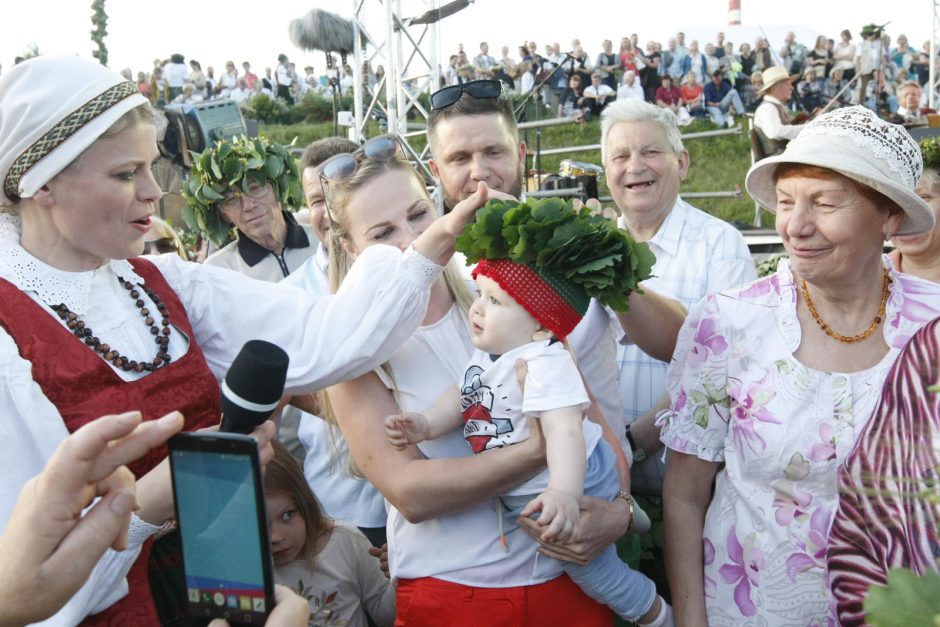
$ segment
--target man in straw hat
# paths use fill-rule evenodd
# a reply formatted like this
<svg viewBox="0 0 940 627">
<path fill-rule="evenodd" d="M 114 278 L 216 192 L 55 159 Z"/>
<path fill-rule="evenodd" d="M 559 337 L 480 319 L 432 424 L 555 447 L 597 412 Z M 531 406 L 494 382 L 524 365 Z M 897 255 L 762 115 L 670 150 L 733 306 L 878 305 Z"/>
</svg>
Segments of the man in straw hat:
<svg viewBox="0 0 940 627">
<path fill-rule="evenodd" d="M 757 93 L 763 96 L 763 102 L 755 109 L 754 124 L 766 156 L 772 156 L 781 154 L 789 141 L 793 139 L 803 128 L 804 124 L 793 124 L 786 106 L 792 95 L 793 89 L 793 82 L 799 76 L 789 74 L 784 66 L 773 66 L 762 71 L 763 86 Z"/>
</svg>

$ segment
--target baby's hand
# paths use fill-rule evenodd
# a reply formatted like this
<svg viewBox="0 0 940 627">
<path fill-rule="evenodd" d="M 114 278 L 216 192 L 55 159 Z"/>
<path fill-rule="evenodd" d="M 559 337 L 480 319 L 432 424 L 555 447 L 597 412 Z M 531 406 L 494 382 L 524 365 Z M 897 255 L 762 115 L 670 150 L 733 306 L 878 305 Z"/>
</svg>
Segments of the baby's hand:
<svg viewBox="0 0 940 627">
<path fill-rule="evenodd" d="M 429 424 L 427 419 L 424 415 L 416 413 L 407 413 L 389 416 L 385 420 L 385 431 L 389 443 L 398 450 L 403 450 L 409 445 L 418 443 L 428 439 Z"/>
<path fill-rule="evenodd" d="M 580 512 L 578 500 L 574 495 L 558 490 L 549 488 L 527 504 L 520 514 L 522 516 L 528 516 L 536 512 L 541 511 L 536 523 L 545 528 L 540 539 L 545 542 L 558 542 L 563 543 L 572 541 L 577 535 Z"/>
</svg>

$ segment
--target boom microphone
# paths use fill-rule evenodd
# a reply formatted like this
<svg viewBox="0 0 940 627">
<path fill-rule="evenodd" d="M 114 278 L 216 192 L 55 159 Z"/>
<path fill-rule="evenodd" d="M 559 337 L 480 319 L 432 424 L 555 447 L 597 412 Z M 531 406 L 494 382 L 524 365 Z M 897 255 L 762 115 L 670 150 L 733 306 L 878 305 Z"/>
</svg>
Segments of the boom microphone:
<svg viewBox="0 0 940 627">
<path fill-rule="evenodd" d="M 223 417 L 220 430 L 226 432 L 248 434 L 270 417 L 276 408 L 283 394 L 289 358 L 285 351 L 274 344 L 261 340 L 249 340 L 241 349 L 232 364 L 221 385 L 221 406 Z"/>
<path fill-rule="evenodd" d="M 289 27 L 289 33 L 291 41 L 300 48 L 306 50 L 319 50 L 327 52 L 337 52 L 344 55 L 353 53 L 355 45 L 355 36 L 353 22 L 333 13 L 319 9 L 312 9 L 304 17 L 291 20 Z"/>
</svg>

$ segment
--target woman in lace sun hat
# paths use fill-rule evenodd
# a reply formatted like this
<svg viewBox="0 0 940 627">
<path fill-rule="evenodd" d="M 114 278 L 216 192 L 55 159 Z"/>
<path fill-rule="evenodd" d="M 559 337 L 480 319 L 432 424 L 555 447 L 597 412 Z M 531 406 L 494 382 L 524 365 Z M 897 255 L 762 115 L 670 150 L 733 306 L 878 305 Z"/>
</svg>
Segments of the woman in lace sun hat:
<svg viewBox="0 0 940 627">
<path fill-rule="evenodd" d="M 902 127 L 886 123 L 862 106 L 826 113 L 807 125 L 781 155 L 760 161 L 747 173 L 747 190 L 762 206 L 776 213 L 776 227 L 790 256 L 771 275 L 741 287 L 708 296 L 690 311 L 666 377 L 673 406 L 661 414 L 662 438 L 670 452 L 664 489 L 667 563 L 677 624 L 826 624 L 833 610 L 825 553 L 838 500 L 837 471 L 855 445 L 881 396 L 881 386 L 904 345 L 925 323 L 940 314 L 940 286 L 895 271 L 883 256 L 884 239 L 896 233 L 919 233 L 934 226 L 933 212 L 913 191 L 922 169 L 920 148 Z"/>
<path fill-rule="evenodd" d="M 776 211 L 777 199 L 775 188 L 776 174 L 781 164 L 805 164 L 831 170 L 883 195 L 895 203 L 905 214 L 901 226 L 891 235 L 907 235 L 929 231 L 934 225 L 933 210 L 913 191 L 923 168 L 921 152 L 917 143 L 903 127 L 885 122 L 865 107 L 856 106 L 834 110 L 816 119 L 788 144 L 786 151 L 780 155 L 762 160 L 752 167 L 746 177 L 746 190 L 761 206 L 771 211 Z"/>
<path fill-rule="evenodd" d="M 4 525 L 24 483 L 40 471 L 65 435 L 102 415 L 139 410 L 147 421 L 180 409 L 188 432 L 219 423 L 219 382 L 246 340 L 260 338 L 283 347 L 291 357 L 285 393 L 303 394 L 367 372 L 386 360 L 422 321 L 431 284 L 454 251 L 454 241 L 482 201 L 431 223 L 407 251 L 380 245 L 360 256 L 350 270 L 351 286 L 339 294 L 322 298 L 288 287 L 247 279 L 242 275 L 187 262 L 175 255 L 140 258 L 161 191 L 150 170 L 158 154 L 154 112 L 135 84 L 95 62 L 74 56 L 42 56 L 17 65 L 0 78 L 0 258 L 0 422 L 5 428 L 0 443 L 0 528 Z M 174 511 L 163 446 L 128 466 L 138 479 L 137 504 L 126 540 L 114 539 L 127 550 L 105 552 L 84 587 L 53 618 L 55 624 L 114 624 L 150 626 L 179 620 L 186 612 L 177 534 L 172 531 L 153 540 Z M 268 421 L 254 431 L 264 459 L 270 459 L 274 425 Z"/>
</svg>

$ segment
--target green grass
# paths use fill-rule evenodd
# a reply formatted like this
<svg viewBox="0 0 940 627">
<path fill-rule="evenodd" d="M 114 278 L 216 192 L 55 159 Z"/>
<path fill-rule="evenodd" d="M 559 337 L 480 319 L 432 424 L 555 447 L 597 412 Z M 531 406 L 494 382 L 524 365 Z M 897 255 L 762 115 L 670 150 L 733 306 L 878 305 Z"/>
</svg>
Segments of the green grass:
<svg viewBox="0 0 940 627">
<path fill-rule="evenodd" d="M 749 144 L 745 133 L 735 135 L 689 139 L 684 142 L 690 154 L 690 167 L 688 175 L 681 188 L 681 192 L 707 192 L 743 190 L 745 176 L 750 164 Z M 537 140 L 542 149 L 598 144 L 600 140 L 600 121 L 593 120 L 582 127 L 574 124 L 542 128 L 540 132 L 530 130 L 521 134 L 527 141 L 530 152 L 534 152 Z M 695 206 L 722 219 L 751 224 L 754 218 L 754 201 L 745 193 L 733 198 L 696 198 L 688 200 Z M 303 147 L 315 140 L 333 135 L 333 124 L 262 125 L 261 133 L 280 143 L 289 143 L 296 137 L 296 146 Z M 568 159 L 601 165 L 600 150 L 593 150 L 541 156 L 541 170 L 549 174 L 557 174 L 561 160 Z M 707 121 L 697 121 L 682 130 L 683 134 L 713 130 L 716 126 Z M 600 196 L 610 196 L 605 181 L 602 176 L 598 183 Z M 411 138 L 411 145 L 420 151 L 425 143 L 423 137 Z M 763 212 L 763 226 L 772 226 L 773 220 L 769 213 Z M 376 124 L 371 122 L 368 135 L 373 136 L 379 132 Z M 534 168 L 533 160 L 529 158 L 528 169 Z M 345 132 L 345 128 L 340 126 L 340 133 Z"/>
</svg>

